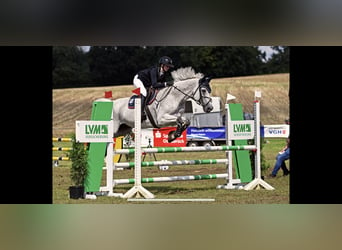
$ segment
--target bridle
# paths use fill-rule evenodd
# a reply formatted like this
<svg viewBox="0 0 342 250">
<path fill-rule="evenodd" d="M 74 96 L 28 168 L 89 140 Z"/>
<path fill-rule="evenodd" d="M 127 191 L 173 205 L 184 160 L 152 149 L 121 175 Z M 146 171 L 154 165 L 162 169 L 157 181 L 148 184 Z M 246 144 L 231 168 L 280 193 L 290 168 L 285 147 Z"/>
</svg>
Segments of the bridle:
<svg viewBox="0 0 342 250">
<path fill-rule="evenodd" d="M 201 82 L 199 82 L 198 86 L 194 92 L 190 95 L 177 87 L 177 86 L 174 85 L 170 86 L 170 87 L 167 92 L 160 100 L 155 100 L 159 103 L 164 99 L 165 99 L 172 89 L 172 87 L 183 94 L 184 96 L 189 98 L 195 101 L 198 105 L 202 105 L 204 107 L 209 104 L 212 100 L 212 98 L 207 96 L 203 96 L 202 93 L 201 89 L 205 88 L 209 93 L 211 92 L 210 89 Z M 196 99 L 195 96 L 198 90 L 199 92 L 199 99 Z M 208 99 L 209 100 L 205 103 L 204 104 L 204 99 Z M 202 103 L 201 101 L 202 99 Z"/>
</svg>

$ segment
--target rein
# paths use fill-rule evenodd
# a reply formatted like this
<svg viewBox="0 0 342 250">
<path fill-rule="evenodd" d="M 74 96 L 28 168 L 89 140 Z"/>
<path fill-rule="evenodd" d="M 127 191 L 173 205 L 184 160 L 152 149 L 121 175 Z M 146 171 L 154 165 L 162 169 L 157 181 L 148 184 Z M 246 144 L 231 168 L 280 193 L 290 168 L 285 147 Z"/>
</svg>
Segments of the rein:
<svg viewBox="0 0 342 250">
<path fill-rule="evenodd" d="M 160 100 L 156 99 L 158 98 L 156 97 L 155 101 L 158 103 L 162 102 L 169 94 L 171 90 L 171 88 L 168 88 L 168 89 L 165 94 L 164 94 Z"/>
<path fill-rule="evenodd" d="M 198 100 L 196 100 L 194 96 L 195 96 L 196 92 L 199 91 L 200 86 L 201 88 L 200 84 L 199 84 L 195 91 L 190 95 L 186 93 L 180 89 L 173 85 L 171 86 L 170 87 L 160 100 L 155 100 L 159 103 L 165 99 L 169 94 L 172 89 L 172 87 L 179 91 L 180 92 L 185 96 L 192 99 L 193 100 L 199 105 L 202 105 L 200 101 L 203 97 L 201 92 L 200 91 L 200 96 Z M 209 99 L 207 103 L 203 106 L 207 105 L 210 102 L 211 98 L 209 97 L 205 97 Z"/>
<path fill-rule="evenodd" d="M 199 96 L 200 96 L 198 100 L 196 100 L 194 96 L 195 96 L 196 92 L 200 90 L 198 89 L 202 86 L 200 85 L 198 85 L 198 86 L 194 92 L 192 94 L 192 96 L 191 96 L 184 92 L 180 89 L 175 86 L 173 86 L 173 87 L 184 95 L 190 98 L 195 101 L 198 105 L 201 105 L 206 106 L 211 100 L 211 98 L 206 96 L 204 97 L 209 99 L 207 103 L 203 104 L 202 105 L 200 101 L 203 97 L 201 92 L 199 92 Z"/>
<path fill-rule="evenodd" d="M 192 93 L 192 95 L 190 95 L 184 92 L 180 89 L 175 86 L 171 86 L 173 87 L 184 95 L 190 98 L 195 101 L 198 105 L 201 105 L 200 100 L 202 96 L 201 97 L 201 93 L 200 92 L 200 97 L 197 101 L 194 97 L 196 93 L 199 89 L 200 86 L 197 87 L 195 91 L 195 92 Z"/>
</svg>

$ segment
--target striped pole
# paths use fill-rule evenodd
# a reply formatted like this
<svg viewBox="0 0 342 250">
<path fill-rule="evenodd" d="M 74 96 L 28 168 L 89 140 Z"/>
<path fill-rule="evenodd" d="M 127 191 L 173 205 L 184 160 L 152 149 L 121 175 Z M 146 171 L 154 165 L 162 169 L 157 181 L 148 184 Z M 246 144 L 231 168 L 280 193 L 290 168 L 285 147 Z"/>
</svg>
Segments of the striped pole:
<svg viewBox="0 0 342 250">
<path fill-rule="evenodd" d="M 148 148 L 142 148 L 142 152 L 145 153 L 164 153 L 183 152 L 191 152 L 212 151 L 217 151 L 238 150 L 255 150 L 257 149 L 256 145 L 242 145 L 230 146 L 224 145 L 222 146 L 206 146 L 186 147 L 168 147 Z M 132 148 L 130 149 L 117 149 L 115 150 L 115 154 L 133 154 L 136 150 Z"/>
<path fill-rule="evenodd" d="M 58 166 L 58 161 L 70 161 L 70 159 L 69 157 L 57 156 L 53 156 L 52 159 L 54 162 L 54 166 Z M 72 142 L 72 138 L 61 138 L 63 137 L 57 138 L 59 137 L 53 137 L 52 140 L 54 142 Z M 70 147 L 52 147 L 52 151 L 70 151 L 73 149 Z"/>
<path fill-rule="evenodd" d="M 70 151 L 73 149 L 70 147 L 52 147 L 52 151 Z"/>
<path fill-rule="evenodd" d="M 52 140 L 54 142 L 72 142 L 72 138 L 61 138 L 53 137 Z"/>
<path fill-rule="evenodd" d="M 229 159 L 205 159 L 201 160 L 178 160 L 170 161 L 166 160 L 156 161 L 149 161 L 141 162 L 141 166 L 143 167 L 152 166 L 174 165 L 192 165 L 211 164 L 227 164 L 228 160 Z M 135 166 L 134 162 L 124 162 L 122 163 L 115 163 L 115 166 L 121 168 L 130 168 Z"/>
<path fill-rule="evenodd" d="M 217 174 L 197 175 L 181 176 L 163 177 L 159 177 L 141 178 L 141 183 L 165 182 L 180 181 L 202 180 L 217 179 L 226 179 L 228 176 L 227 172 L 222 174 Z M 136 179 L 132 178 L 128 178 L 130 179 L 114 179 L 114 185 L 129 184 L 134 184 Z"/>
<path fill-rule="evenodd" d="M 54 156 L 53 155 L 52 160 L 59 161 L 68 161 L 71 159 L 68 157 L 63 157 L 59 156 L 61 157 Z"/>
</svg>

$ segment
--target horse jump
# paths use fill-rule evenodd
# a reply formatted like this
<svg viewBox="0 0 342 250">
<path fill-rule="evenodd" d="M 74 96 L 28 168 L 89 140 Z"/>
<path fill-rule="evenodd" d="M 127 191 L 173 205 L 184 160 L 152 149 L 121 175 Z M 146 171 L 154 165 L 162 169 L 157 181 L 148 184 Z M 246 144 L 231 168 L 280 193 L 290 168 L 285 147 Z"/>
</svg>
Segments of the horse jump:
<svg viewBox="0 0 342 250">
<path fill-rule="evenodd" d="M 107 192 L 109 196 L 114 196 L 126 198 L 130 198 L 136 195 L 138 196 L 142 195 L 147 199 L 154 198 L 154 195 L 144 188 L 142 187 L 141 183 L 159 182 L 180 181 L 198 180 L 223 178 L 228 180 L 226 185 L 220 185 L 216 188 L 230 189 L 234 188 L 247 190 L 251 190 L 258 186 L 262 186 L 269 190 L 275 189 L 261 179 L 260 158 L 260 138 L 259 115 L 259 101 L 255 100 L 255 118 L 254 122 L 255 128 L 255 133 L 254 137 L 255 141 L 255 145 L 244 145 L 234 146 L 228 145 L 224 146 L 196 147 L 176 147 L 154 148 L 141 148 L 140 141 L 139 142 L 140 134 L 140 115 L 139 104 L 136 104 L 136 121 L 137 125 L 135 130 L 136 136 L 135 149 L 117 149 L 113 152 L 116 154 L 135 154 L 135 162 L 117 163 L 113 164 L 110 160 L 113 157 L 110 157 L 106 167 L 107 171 L 107 185 L 104 187 L 100 187 L 100 192 Z M 146 162 L 141 162 L 141 156 L 142 152 L 147 153 L 160 153 L 183 152 L 219 151 L 233 151 L 236 150 L 251 150 L 255 151 L 255 179 L 246 185 L 235 185 L 240 183 L 238 179 L 232 179 L 232 175 L 231 164 L 231 157 L 228 159 L 215 159 L 193 160 L 158 161 Z M 228 173 L 222 174 L 195 175 L 163 177 L 157 177 L 141 178 L 141 167 L 148 166 L 173 165 L 195 165 L 197 164 L 228 164 Z M 125 179 L 113 179 L 113 170 L 120 168 L 135 167 L 135 178 Z M 113 193 L 113 189 L 115 186 L 122 184 L 135 184 L 126 194 Z M 228 121 L 229 123 L 229 115 L 227 115 Z M 107 159 L 108 155 L 109 151 L 107 151 Z M 136 102 L 140 101 L 138 98 Z"/>
<path fill-rule="evenodd" d="M 205 178 L 223 178 L 227 179 L 227 184 L 218 186 L 217 188 L 231 189 L 236 188 L 248 190 L 261 186 L 269 190 L 275 189 L 261 179 L 260 156 L 260 127 L 259 112 L 260 114 L 259 102 L 256 95 L 254 106 L 255 117 L 254 124 L 255 130 L 254 137 L 255 145 L 232 146 L 230 142 L 232 141 L 228 128 L 231 129 L 230 123 L 235 124 L 236 121 L 231 121 L 227 111 L 227 146 L 207 147 L 203 147 L 193 148 L 189 147 L 179 148 L 149 148 L 141 149 L 141 143 L 140 132 L 142 127 L 150 127 L 147 121 L 141 122 L 141 113 L 140 98 L 135 98 L 135 109 L 131 114 L 134 118 L 134 124 L 130 123 L 135 132 L 135 150 L 129 149 L 113 150 L 113 142 L 99 143 L 90 143 L 88 162 L 94 165 L 90 168 L 90 176 L 87 177 L 86 189 L 87 195 L 91 196 L 105 194 L 109 196 L 116 196 L 125 198 L 129 198 L 139 194 L 147 198 L 154 198 L 154 195 L 142 187 L 141 183 L 147 181 L 199 180 Z M 220 150 L 229 152 L 236 150 L 255 150 L 255 179 L 243 186 L 233 184 L 239 184 L 239 179 L 232 179 L 232 156 L 225 159 L 210 159 L 197 161 L 191 160 L 187 162 L 181 161 L 168 162 L 169 165 L 179 165 L 179 163 L 196 163 L 200 164 L 210 160 L 213 164 L 222 163 L 228 163 L 228 173 L 216 175 L 204 175 L 198 176 L 192 175 L 186 176 L 166 177 L 141 178 L 141 166 L 148 165 L 161 164 L 161 162 L 141 162 L 142 152 L 151 153 L 161 151 L 179 152 L 192 151 L 197 150 L 202 151 L 215 151 Z M 115 108 L 118 101 L 112 101 L 108 99 L 100 100 L 93 103 L 92 121 L 104 121 L 113 122 L 115 128 L 115 122 L 119 122 L 122 126 L 123 119 L 116 120 L 118 108 Z M 113 175 L 114 170 L 121 165 L 113 164 L 114 153 L 131 153 L 135 155 L 135 159 L 134 163 L 128 163 L 128 166 L 134 166 L 135 175 L 134 179 L 114 180 Z M 199 98 L 197 101 L 202 103 L 203 108 L 210 111 L 211 99 L 209 95 L 209 84 L 206 86 L 200 84 L 202 78 L 188 79 L 192 84 L 195 92 L 192 98 L 196 98 L 196 92 Z M 134 183 L 134 185 L 126 194 L 118 194 L 113 192 L 114 187 L 121 183 Z M 103 167 L 103 160 L 106 151 L 106 186 L 100 188 L 100 183 Z M 182 115 L 179 109 L 177 115 Z M 183 99 L 189 98 L 189 94 L 185 98 L 183 95 Z M 175 121 L 181 116 L 176 116 Z M 178 85 L 176 80 L 174 86 Z M 160 102 L 156 106 L 161 105 L 161 100 Z M 191 85 L 190 82 L 187 86 Z"/>
</svg>

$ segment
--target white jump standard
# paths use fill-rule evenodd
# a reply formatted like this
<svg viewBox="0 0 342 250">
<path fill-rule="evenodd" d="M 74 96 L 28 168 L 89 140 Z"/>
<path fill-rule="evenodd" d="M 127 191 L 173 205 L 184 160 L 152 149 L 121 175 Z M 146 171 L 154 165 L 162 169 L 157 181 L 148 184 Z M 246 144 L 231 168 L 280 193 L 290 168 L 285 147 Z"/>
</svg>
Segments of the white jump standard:
<svg viewBox="0 0 342 250">
<path fill-rule="evenodd" d="M 139 198 L 142 196 L 145 198 L 154 198 L 154 195 L 142 186 L 141 181 L 141 154 L 142 156 L 141 147 L 141 102 L 140 95 L 139 97 L 135 99 L 135 113 L 134 111 L 135 119 L 135 126 L 134 130 L 135 138 L 135 169 L 134 167 L 135 181 L 134 186 L 121 197 L 125 198 L 130 198 L 135 197 Z"/>
<path fill-rule="evenodd" d="M 257 114 L 254 118 L 255 124 L 255 142 L 257 149 L 256 153 L 255 154 L 255 179 L 244 187 L 244 190 L 251 190 L 257 188 L 261 186 L 268 190 L 274 190 L 274 188 L 263 180 L 262 181 L 261 174 L 261 156 L 260 152 L 261 148 L 260 143 L 260 101 L 257 99 L 261 97 L 261 93 L 256 91 L 255 94 L 254 109 L 254 113 Z"/>
<path fill-rule="evenodd" d="M 268 190 L 274 190 L 274 188 L 263 180 L 261 178 L 261 166 L 260 155 L 261 151 L 260 142 L 260 103 L 258 99 L 261 97 L 261 92 L 255 90 L 254 107 L 254 134 L 253 132 L 255 146 L 256 150 L 254 154 L 255 160 L 255 169 L 254 180 L 250 182 L 242 187 L 245 190 L 259 189 L 261 186 Z M 231 151 L 229 151 L 229 157 L 228 180 L 227 184 L 223 185 L 219 185 L 217 188 L 229 189 L 233 189 L 235 184 L 239 185 L 236 180 L 232 179 L 232 166 L 231 168 L 232 162 Z M 231 144 L 232 139 L 235 139 L 234 134 L 234 123 L 238 122 L 240 121 L 231 121 L 229 112 L 227 112 L 227 129 L 228 145 L 232 145 Z M 246 139 L 252 139 L 247 136 Z"/>
</svg>

